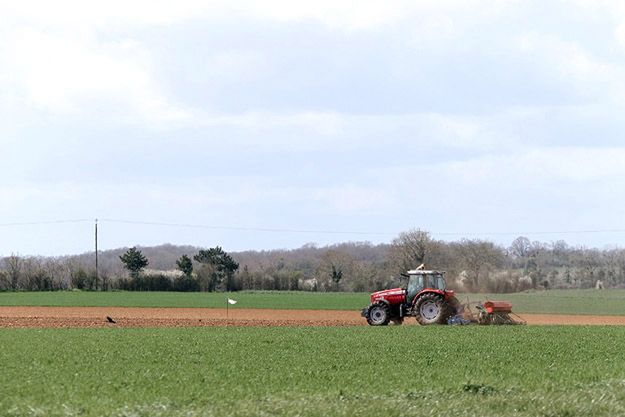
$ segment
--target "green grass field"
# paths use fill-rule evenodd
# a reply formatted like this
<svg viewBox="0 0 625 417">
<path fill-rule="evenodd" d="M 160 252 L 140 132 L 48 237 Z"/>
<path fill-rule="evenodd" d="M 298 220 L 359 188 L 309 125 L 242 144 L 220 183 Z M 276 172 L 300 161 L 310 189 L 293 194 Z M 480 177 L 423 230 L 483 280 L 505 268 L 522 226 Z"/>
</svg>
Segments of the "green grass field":
<svg viewBox="0 0 625 417">
<path fill-rule="evenodd" d="M 0 293 L 0 305 L 49 306 L 107 306 L 130 307 L 192 307 L 225 308 L 227 297 L 233 298 L 238 301 L 237 307 L 243 308 L 304 309 L 339 309 L 350 310 L 363 308 L 368 302 L 368 295 L 361 293 L 329 293 L 261 291 L 257 292 L 215 293 L 143 292 L 96 292 L 64 291 L 62 292 L 10 292 Z"/>
<path fill-rule="evenodd" d="M 625 415 L 625 327 L 446 327 L 262 328 L 125 329 L 5 329 L 0 331 L 0 415 L 9 417 L 28 416 L 264 416 L 419 416 L 423 415 L 466 416 L 604 416 Z"/>
<path fill-rule="evenodd" d="M 369 303 L 369 295 L 362 293 L 322 293 L 300 292 L 241 292 L 228 294 L 218 293 L 131 292 L 90 292 L 68 291 L 66 292 L 0 292 L 0 305 L 9 306 L 13 305 L 36 306 L 116 306 L 139 307 L 225 307 L 226 297 L 234 298 L 239 301 L 235 308 L 318 309 L 359 310 Z M 464 302 L 467 296 L 472 300 L 478 301 L 486 298 L 511 301 L 515 312 L 526 313 L 592 314 L 601 315 L 625 315 L 625 290 L 553 290 L 510 294 L 479 294 L 459 295 L 460 300 Z"/>
<path fill-rule="evenodd" d="M 514 311 L 520 313 L 576 314 L 605 315 L 625 315 L 625 290 L 591 290 L 558 290 L 527 292 L 508 294 L 483 294 L 469 295 L 470 299 L 482 300 L 486 297 L 495 300 L 506 300 L 512 302 Z M 466 299 L 466 295 L 458 297 L 463 303 Z"/>
</svg>

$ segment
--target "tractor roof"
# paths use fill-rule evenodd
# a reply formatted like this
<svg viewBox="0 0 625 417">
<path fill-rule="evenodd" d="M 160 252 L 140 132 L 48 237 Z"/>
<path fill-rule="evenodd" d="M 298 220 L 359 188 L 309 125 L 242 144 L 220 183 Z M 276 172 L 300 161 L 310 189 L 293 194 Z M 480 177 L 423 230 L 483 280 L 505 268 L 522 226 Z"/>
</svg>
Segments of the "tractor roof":
<svg viewBox="0 0 625 417">
<path fill-rule="evenodd" d="M 410 275 L 425 275 L 440 274 L 444 274 L 444 271 L 432 270 L 422 270 L 414 269 L 416 270 L 411 270 L 407 271 L 407 274 Z"/>
</svg>

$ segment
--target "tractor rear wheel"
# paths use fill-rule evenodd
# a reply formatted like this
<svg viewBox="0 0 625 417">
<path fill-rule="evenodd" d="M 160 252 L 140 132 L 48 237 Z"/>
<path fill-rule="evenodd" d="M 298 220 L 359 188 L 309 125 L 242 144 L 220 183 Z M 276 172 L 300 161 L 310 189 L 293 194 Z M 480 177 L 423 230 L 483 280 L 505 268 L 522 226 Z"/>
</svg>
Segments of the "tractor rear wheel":
<svg viewBox="0 0 625 417">
<path fill-rule="evenodd" d="M 447 303 L 447 310 L 450 316 L 451 316 L 462 313 L 462 306 L 458 299 L 454 296 L 452 296 L 447 299 L 446 305 Z"/>
<path fill-rule="evenodd" d="M 444 316 L 445 323 L 450 318 L 456 315 L 462 315 L 463 311 L 462 307 L 459 301 L 455 296 L 451 296 L 444 302 L 445 308 Z"/>
<path fill-rule="evenodd" d="M 438 324 L 446 324 L 447 316 L 446 312 L 447 308 L 442 297 L 436 294 L 428 293 L 420 296 L 415 305 L 414 310 L 416 319 L 421 325 Z"/>
<path fill-rule="evenodd" d="M 374 326 L 387 325 L 390 320 L 390 312 L 389 308 L 387 304 L 378 302 L 379 303 L 372 304 L 369 308 L 367 319 L 368 324 Z"/>
</svg>

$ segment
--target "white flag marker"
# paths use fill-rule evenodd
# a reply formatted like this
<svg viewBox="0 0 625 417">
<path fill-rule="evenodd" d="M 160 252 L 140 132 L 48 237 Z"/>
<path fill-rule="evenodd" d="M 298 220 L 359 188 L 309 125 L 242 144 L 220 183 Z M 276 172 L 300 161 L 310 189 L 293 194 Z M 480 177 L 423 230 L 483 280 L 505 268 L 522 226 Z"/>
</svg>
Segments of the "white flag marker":
<svg viewBox="0 0 625 417">
<path fill-rule="evenodd" d="M 237 301 L 233 299 L 227 298 L 226 311 L 226 318 L 228 318 L 228 309 L 229 305 L 233 305 L 237 303 Z"/>
</svg>

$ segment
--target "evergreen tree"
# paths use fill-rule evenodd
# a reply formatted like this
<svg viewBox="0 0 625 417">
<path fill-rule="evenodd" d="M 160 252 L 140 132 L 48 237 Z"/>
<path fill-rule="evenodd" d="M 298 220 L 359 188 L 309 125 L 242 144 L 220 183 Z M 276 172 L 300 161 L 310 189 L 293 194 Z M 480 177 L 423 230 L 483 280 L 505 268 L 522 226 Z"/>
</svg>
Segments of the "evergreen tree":
<svg viewBox="0 0 625 417">
<path fill-rule="evenodd" d="M 183 272 L 183 274 L 187 277 L 191 277 L 193 271 L 193 267 L 192 260 L 185 254 L 184 253 L 176 262 L 176 264 L 179 270 Z"/>
<path fill-rule="evenodd" d="M 218 246 L 207 250 L 200 250 L 198 254 L 194 256 L 194 260 L 202 264 L 203 268 L 200 272 L 200 277 L 201 283 L 204 287 L 203 289 L 209 291 L 214 291 L 220 288 L 225 279 L 228 289 L 232 286 L 234 274 L 239 269 L 239 265 L 228 253 Z"/>
<path fill-rule="evenodd" d="M 125 254 L 119 257 L 125 267 L 129 272 L 131 277 L 134 279 L 138 278 L 139 274 L 149 263 L 147 259 L 136 247 L 131 247 Z"/>
</svg>

